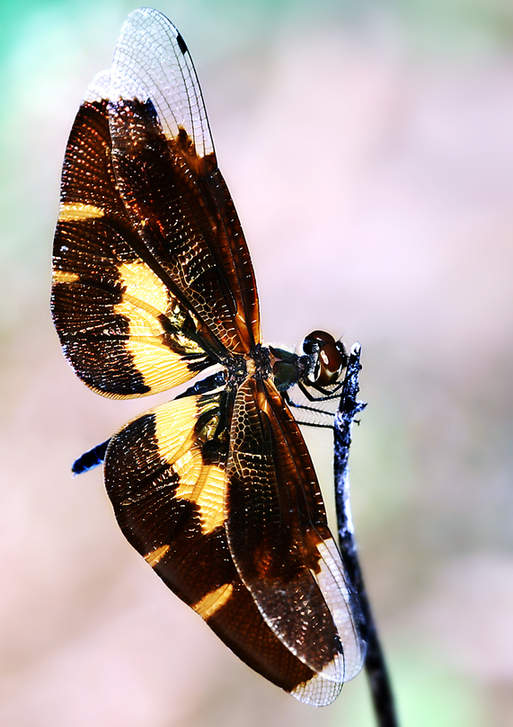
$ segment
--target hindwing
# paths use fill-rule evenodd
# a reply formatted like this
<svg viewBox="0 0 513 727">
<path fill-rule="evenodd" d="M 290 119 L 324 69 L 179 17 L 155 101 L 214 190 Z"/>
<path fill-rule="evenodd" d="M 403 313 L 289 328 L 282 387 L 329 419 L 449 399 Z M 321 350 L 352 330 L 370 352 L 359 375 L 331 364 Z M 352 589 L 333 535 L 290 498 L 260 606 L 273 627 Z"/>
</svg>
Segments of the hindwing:
<svg viewBox="0 0 513 727">
<path fill-rule="evenodd" d="M 335 624 L 343 620 L 340 608 L 350 622 L 342 584 L 333 585 L 334 579 L 312 576 L 309 582 L 310 592 L 307 602 L 289 601 L 290 596 L 283 589 L 290 557 L 279 575 L 268 573 L 259 578 L 258 589 L 241 576 L 241 553 L 235 555 L 228 537 L 228 522 L 238 516 L 230 508 L 229 491 L 235 486 L 230 471 L 235 454 L 232 440 L 234 426 L 252 429 L 251 416 L 242 422 L 240 409 L 236 420 L 231 415 L 238 396 L 223 390 L 210 394 L 185 397 L 157 407 L 129 424 L 110 440 L 105 463 L 105 481 L 120 527 L 128 539 L 171 590 L 195 610 L 237 655 L 257 671 L 301 700 L 316 705 L 328 704 L 338 695 L 344 679 L 343 658 Z M 338 552 L 327 563 L 318 552 L 305 545 L 301 556 L 320 573 L 324 567 L 340 568 Z M 252 468 L 255 489 L 270 474 L 253 461 Z M 258 495 L 251 504 L 254 519 L 266 529 L 266 519 L 260 509 Z M 273 599 L 282 611 L 282 627 L 273 622 L 268 603 Z M 261 570 L 265 570 L 273 555 L 261 545 L 257 554 Z M 279 544 L 281 556 L 290 543 L 276 534 L 273 545 Z M 286 520 L 286 512 L 271 511 L 270 518 Z M 339 671 L 329 665 L 338 655 Z M 297 638 L 302 628 L 306 628 L 305 637 Z M 291 648 L 292 633 L 296 639 Z M 274 480 L 274 485 L 287 486 Z"/>
</svg>

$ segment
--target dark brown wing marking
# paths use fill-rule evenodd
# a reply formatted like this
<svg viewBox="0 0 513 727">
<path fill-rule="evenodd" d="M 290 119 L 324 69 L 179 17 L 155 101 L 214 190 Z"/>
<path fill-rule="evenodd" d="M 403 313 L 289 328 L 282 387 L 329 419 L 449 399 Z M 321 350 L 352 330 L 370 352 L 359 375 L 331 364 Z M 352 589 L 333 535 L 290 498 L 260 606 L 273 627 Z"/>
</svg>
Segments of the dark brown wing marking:
<svg viewBox="0 0 513 727">
<path fill-rule="evenodd" d="M 250 591 L 268 625 L 297 657 L 324 678 L 338 682 L 349 680 L 360 670 L 364 655 L 352 613 L 350 590 L 345 580 L 343 564 L 328 527 L 322 498 L 309 455 L 295 420 L 271 382 L 248 378 L 236 393 L 231 424 L 226 528 L 230 550 L 241 579 Z"/>
<path fill-rule="evenodd" d="M 158 407 L 132 422 L 114 437 L 108 449 L 105 465 L 106 485 L 120 526 L 127 538 L 171 589 L 198 613 L 228 646 L 245 662 L 264 676 L 303 701 L 318 705 L 327 704 L 337 696 L 341 685 L 321 678 L 291 653 L 267 625 L 235 569 L 226 540 L 224 507 L 229 411 L 232 405 L 231 396 L 224 391 L 213 394 L 184 398 Z"/>
<path fill-rule="evenodd" d="M 112 166 L 106 102 L 83 103 L 69 138 L 63 169 L 60 212 L 54 243 L 52 305 L 53 318 L 65 353 L 77 373 L 90 387 L 107 396 L 126 397 L 154 393 L 186 381 L 213 362 L 198 343 L 197 325 L 183 302 L 176 298 L 155 272 L 136 252 L 140 243 L 130 224 L 118 195 Z"/>
<path fill-rule="evenodd" d="M 156 11 L 144 7 L 131 13 L 122 29 L 115 52 L 110 79 L 110 122 L 114 167 L 120 192 L 134 226 L 146 223 L 142 235 L 148 248 L 190 303 L 197 316 L 229 351 L 246 354 L 260 339 L 258 301 L 253 270 L 241 227 L 226 185 L 218 169 L 201 92 L 191 59 L 182 38 L 170 21 Z"/>
</svg>

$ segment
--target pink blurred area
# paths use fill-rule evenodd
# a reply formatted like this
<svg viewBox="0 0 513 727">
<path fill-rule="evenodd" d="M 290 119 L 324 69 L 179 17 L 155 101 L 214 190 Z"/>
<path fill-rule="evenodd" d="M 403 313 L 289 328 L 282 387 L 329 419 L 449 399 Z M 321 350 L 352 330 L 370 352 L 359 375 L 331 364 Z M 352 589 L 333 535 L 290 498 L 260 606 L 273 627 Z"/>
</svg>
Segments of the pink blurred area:
<svg viewBox="0 0 513 727">
<path fill-rule="evenodd" d="M 219 160 L 241 217 L 257 274 L 266 341 L 296 345 L 310 329 L 323 328 L 363 345 L 361 396 L 370 403 L 354 436 L 351 464 L 355 522 L 369 591 L 386 646 L 404 725 L 507 725 L 513 717 L 513 559 L 512 516 L 513 208 L 510 189 L 513 172 L 513 56 L 508 46 L 462 51 L 419 48 L 388 26 L 358 28 L 321 18 L 315 26 L 291 17 L 265 38 L 232 45 L 216 55 L 193 43 L 194 29 L 181 25 L 202 81 Z M 2 347 L 2 598 L 0 602 L 0 723 L 9 727 L 133 727 L 298 725 L 373 724 L 364 677 L 347 684 L 335 705 L 317 712 L 296 702 L 240 664 L 197 617 L 162 585 L 119 533 L 98 470 L 72 480 L 71 461 L 155 401 L 115 402 L 93 395 L 77 380 L 61 355 L 48 312 L 50 250 L 58 197 L 58 181 L 66 137 L 88 76 L 107 61 L 118 30 L 118 19 L 107 15 L 99 37 L 101 59 L 95 60 L 95 35 L 88 25 L 67 68 L 58 54 L 73 46 L 43 40 L 32 96 L 21 101 L 19 120 L 5 116 L 5 134 L 23 134 L 6 156 L 14 176 L 4 175 L 5 200 L 11 199 L 16 219 L 7 222 Z M 307 436 L 325 487 L 330 488 L 330 438 L 313 433 Z M 214 44 L 224 20 L 221 13 L 200 35 Z M 13 84 L 24 73 L 24 60 L 14 55 L 10 69 Z"/>
</svg>

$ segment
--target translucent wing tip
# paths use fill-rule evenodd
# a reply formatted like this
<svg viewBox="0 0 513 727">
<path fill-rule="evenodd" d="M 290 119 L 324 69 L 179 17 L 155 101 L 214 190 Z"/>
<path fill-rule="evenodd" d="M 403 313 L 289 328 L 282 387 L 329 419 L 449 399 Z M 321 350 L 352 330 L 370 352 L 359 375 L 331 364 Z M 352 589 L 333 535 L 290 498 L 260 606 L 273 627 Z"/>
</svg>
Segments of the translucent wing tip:
<svg viewBox="0 0 513 727">
<path fill-rule="evenodd" d="M 88 87 L 83 101 L 91 102 L 100 101 L 109 98 L 110 86 L 110 69 L 105 69 L 98 72 L 93 78 Z"/>
<path fill-rule="evenodd" d="M 161 26 L 174 31 L 175 37 L 181 37 L 181 35 L 172 21 L 162 12 L 151 7 L 143 6 L 131 11 L 126 18 L 121 28 L 119 38 L 123 37 L 123 36 L 128 29 L 134 26 L 144 26 L 147 22 L 152 24 L 159 23 Z"/>
<path fill-rule="evenodd" d="M 182 36 L 173 23 L 162 13 L 152 8 L 142 7 L 131 12 L 123 24 L 115 49 L 110 77 L 110 100 L 115 102 L 120 99 L 137 99 L 144 103 L 150 98 L 154 106 L 164 133 L 170 139 L 176 139 L 183 128 L 193 143 L 197 154 L 202 157 L 215 152 L 211 136 L 201 90 L 190 54 Z"/>
</svg>

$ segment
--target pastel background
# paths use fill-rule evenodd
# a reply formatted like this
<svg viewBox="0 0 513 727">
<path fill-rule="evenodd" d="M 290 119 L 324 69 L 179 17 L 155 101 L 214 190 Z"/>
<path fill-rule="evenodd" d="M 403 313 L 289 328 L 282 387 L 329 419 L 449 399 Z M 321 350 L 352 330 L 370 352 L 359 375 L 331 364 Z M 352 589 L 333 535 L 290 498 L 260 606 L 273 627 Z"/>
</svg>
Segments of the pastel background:
<svg viewBox="0 0 513 727">
<path fill-rule="evenodd" d="M 266 340 L 296 345 L 310 329 L 321 327 L 363 344 L 362 397 L 369 402 L 351 449 L 353 510 L 368 587 L 389 659 L 402 723 L 412 727 L 472 727 L 513 724 L 513 414 L 513 287 L 513 9 L 510 0 L 281 1 L 255 2 L 161 1 L 159 7 L 179 26 L 191 50 L 204 91 L 220 163 L 242 219 L 258 279 Z M 127 2 L 3 2 L 0 11 L 1 100 L 0 104 L 1 262 L 0 306 L 1 470 L 0 724 L 10 727 L 222 727 L 373 725 L 365 675 L 346 685 L 337 703 L 320 711 L 296 703 L 239 662 L 154 576 L 117 529 L 103 486 L 101 469 L 72 480 L 71 460 L 154 402 L 115 403 L 88 392 L 65 363 L 49 318 L 50 253 L 58 205 L 59 179 L 66 138 L 89 78 L 108 64 L 121 23 L 134 4 Z M 330 484 L 330 438 L 309 437 L 324 483 Z"/>
</svg>

